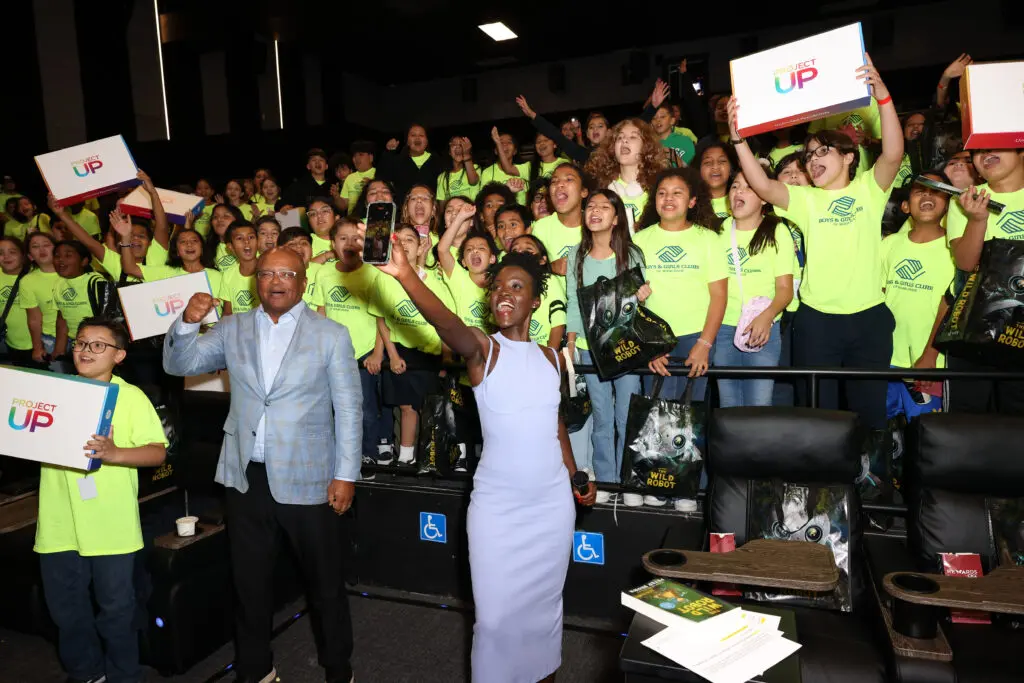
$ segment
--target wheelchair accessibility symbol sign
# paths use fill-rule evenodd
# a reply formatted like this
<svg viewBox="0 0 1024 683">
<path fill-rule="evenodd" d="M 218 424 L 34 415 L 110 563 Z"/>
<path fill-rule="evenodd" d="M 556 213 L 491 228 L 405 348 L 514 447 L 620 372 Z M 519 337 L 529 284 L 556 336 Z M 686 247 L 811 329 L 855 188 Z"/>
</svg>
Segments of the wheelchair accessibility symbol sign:
<svg viewBox="0 0 1024 683">
<path fill-rule="evenodd" d="M 446 515 L 438 513 L 420 512 L 419 514 L 420 540 L 439 543 L 446 543 Z"/>
<path fill-rule="evenodd" d="M 583 531 L 574 531 L 573 552 L 573 558 L 574 562 L 587 564 L 604 565 L 605 563 L 604 543 L 603 534 Z"/>
</svg>

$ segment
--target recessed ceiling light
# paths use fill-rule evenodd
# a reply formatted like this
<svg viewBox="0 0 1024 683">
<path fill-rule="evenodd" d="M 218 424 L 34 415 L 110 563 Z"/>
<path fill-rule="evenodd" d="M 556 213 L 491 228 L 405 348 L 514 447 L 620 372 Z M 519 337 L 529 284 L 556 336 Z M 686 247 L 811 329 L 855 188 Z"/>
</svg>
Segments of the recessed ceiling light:
<svg viewBox="0 0 1024 683">
<path fill-rule="evenodd" d="M 493 23 L 480 25 L 478 27 L 495 41 L 503 41 L 517 38 L 518 36 L 502 22 L 497 22 Z"/>
</svg>

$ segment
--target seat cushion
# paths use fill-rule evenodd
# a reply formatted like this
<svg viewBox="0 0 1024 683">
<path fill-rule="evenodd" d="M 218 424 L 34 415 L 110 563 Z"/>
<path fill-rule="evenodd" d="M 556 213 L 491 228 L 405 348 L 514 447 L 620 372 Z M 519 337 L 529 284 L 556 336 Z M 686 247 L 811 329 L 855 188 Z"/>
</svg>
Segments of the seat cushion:
<svg viewBox="0 0 1024 683">
<path fill-rule="evenodd" d="M 801 666 L 802 683 L 883 683 L 887 680 L 885 663 L 875 633 L 868 623 L 856 614 L 806 608 L 795 607 L 798 637 L 803 646 L 799 651 Z M 756 609 L 756 605 L 750 605 L 750 609 Z"/>
<path fill-rule="evenodd" d="M 953 662 L 958 683 L 1020 683 L 1024 678 L 1024 630 L 1013 630 L 999 626 L 976 624 L 950 624 L 943 626 L 954 654 Z"/>
</svg>

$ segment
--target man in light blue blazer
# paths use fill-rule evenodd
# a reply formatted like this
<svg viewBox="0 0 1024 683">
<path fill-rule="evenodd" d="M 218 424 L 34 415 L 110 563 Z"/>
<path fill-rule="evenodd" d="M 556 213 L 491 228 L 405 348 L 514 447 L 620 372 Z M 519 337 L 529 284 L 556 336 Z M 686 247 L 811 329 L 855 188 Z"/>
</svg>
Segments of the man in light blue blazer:
<svg viewBox="0 0 1024 683">
<path fill-rule="evenodd" d="M 342 572 L 342 548 L 348 542 L 339 516 L 350 508 L 361 463 L 361 388 L 353 348 L 347 328 L 309 311 L 301 298 L 307 284 L 301 256 L 283 247 L 267 251 L 257 264 L 256 277 L 261 306 L 249 312 L 227 316 L 206 334 L 198 335 L 200 322 L 217 304 L 209 294 L 195 294 L 165 337 L 163 360 L 165 372 L 185 377 L 227 368 L 231 382 L 231 403 L 215 480 L 226 487 L 226 514 L 236 596 L 236 662 L 239 682 L 264 683 L 277 678 L 270 646 L 272 615 L 272 579 L 279 536 L 288 538 L 303 566 L 320 664 L 325 668 L 327 683 L 348 683 L 351 679 L 352 627 Z"/>
</svg>

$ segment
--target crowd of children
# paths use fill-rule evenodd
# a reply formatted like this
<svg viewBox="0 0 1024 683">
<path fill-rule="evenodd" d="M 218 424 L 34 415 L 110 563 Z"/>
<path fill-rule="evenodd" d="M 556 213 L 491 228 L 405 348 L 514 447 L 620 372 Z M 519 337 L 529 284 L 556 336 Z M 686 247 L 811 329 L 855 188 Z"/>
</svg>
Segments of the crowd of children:
<svg viewBox="0 0 1024 683">
<path fill-rule="evenodd" d="M 318 148 L 306 153 L 306 175 L 285 186 L 266 168 L 217 187 L 204 177 L 187 189 L 203 198 L 202 210 L 173 227 L 156 202 L 153 220 L 140 220 L 95 200 L 68 207 L 49 197 L 47 214 L 5 178 L 6 221 L 0 245 L 0 308 L 11 300 L 2 352 L 11 363 L 66 372 L 83 319 L 101 314 L 111 281 L 121 287 L 205 270 L 225 316 L 259 307 L 255 273 L 258 256 L 276 244 L 296 250 L 307 265 L 307 305 L 350 329 L 362 372 L 364 396 L 364 456 L 374 462 L 413 461 L 419 412 L 425 396 L 437 388 L 443 363 L 459 361 L 391 280 L 362 261 L 366 207 L 375 202 L 397 203 L 396 241 L 425 283 L 468 325 L 489 331 L 487 271 L 504 253 L 531 252 L 554 276 L 531 324 L 531 337 L 542 345 L 568 348 L 579 363 L 589 358 L 576 289 L 640 265 L 647 283 L 639 298 L 670 325 L 678 343 L 672 353 L 651 363 L 651 371 L 668 376 L 669 357 L 684 360 L 690 374 L 667 378 L 662 395 L 674 399 L 694 380 L 694 398 L 704 400 L 709 366 L 943 367 L 946 360 L 931 343 L 964 272 L 976 267 L 985 240 L 1017 237 L 1024 200 L 1024 150 L 964 150 L 949 143 L 948 129 L 958 126 L 956 103 L 945 96 L 931 110 L 900 116 L 883 80 L 870 62 L 857 74 L 874 92 L 868 107 L 747 141 L 738 136 L 734 120 L 741 103 L 727 96 L 668 98 L 668 87 L 659 80 L 642 114 L 613 124 L 597 112 L 555 127 L 519 96 L 516 103 L 538 131 L 525 150 L 511 134 L 493 128 L 488 151 L 458 135 L 434 152 L 425 127 L 410 125 L 403 141 L 354 141 L 348 152 L 330 156 Z M 593 410 L 591 422 L 572 436 L 577 462 L 601 482 L 616 482 L 621 471 L 629 396 L 647 389 L 636 374 L 608 382 L 586 375 Z M 819 405 L 854 409 L 871 430 L 885 427 L 885 381 L 822 381 Z M 718 406 L 787 404 L 802 400 L 803 384 L 786 385 L 763 379 L 717 381 Z M 994 385 L 963 383 L 952 409 L 986 410 Z M 1014 383 L 995 384 L 999 410 L 1020 412 L 1024 394 Z M 953 198 L 916 182 L 919 176 L 953 184 L 965 193 Z M 304 226 L 282 229 L 277 216 L 298 208 Z M 964 70 L 960 59 L 943 76 L 945 87 Z M 989 197 L 1008 205 L 1001 216 L 987 210 Z M 975 360 L 949 359 L 952 367 L 981 368 Z M 142 186 L 155 198 L 154 182 L 140 171 Z M 401 416 L 396 438 L 391 418 L 395 407 Z"/>
</svg>

